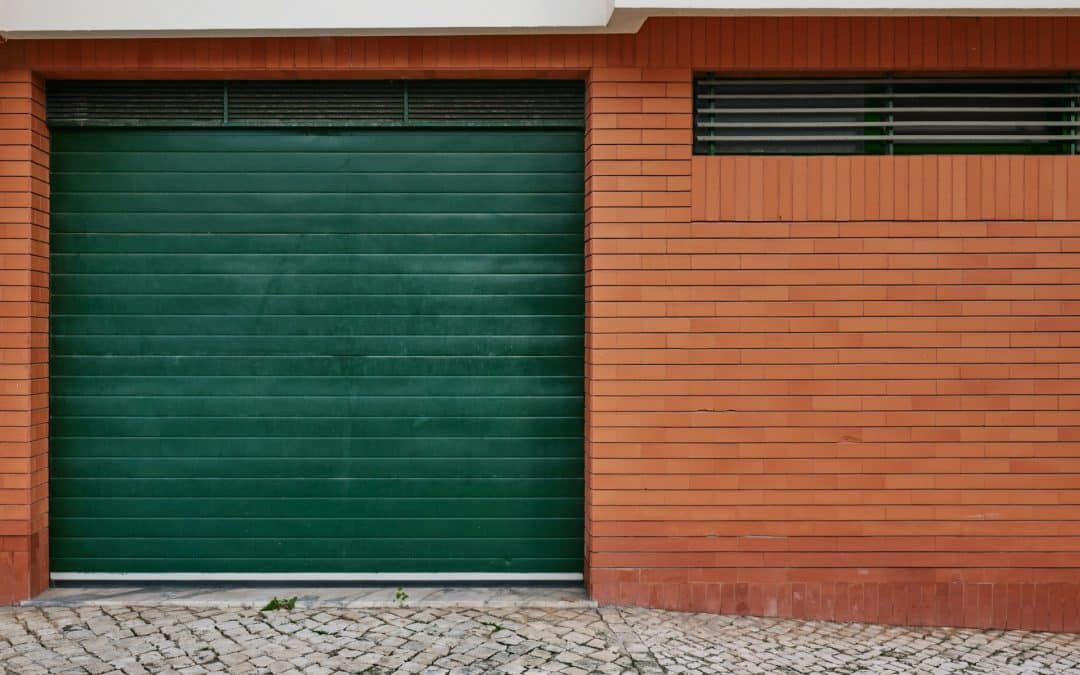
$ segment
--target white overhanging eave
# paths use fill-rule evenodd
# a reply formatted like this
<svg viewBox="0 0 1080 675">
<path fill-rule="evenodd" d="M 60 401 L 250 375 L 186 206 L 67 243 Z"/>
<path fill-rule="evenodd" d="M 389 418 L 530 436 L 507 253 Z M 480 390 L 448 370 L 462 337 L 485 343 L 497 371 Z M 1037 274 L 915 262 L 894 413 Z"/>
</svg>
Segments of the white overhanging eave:
<svg viewBox="0 0 1080 675">
<path fill-rule="evenodd" d="M 1031 2 L 988 0 L 893 0 L 884 2 L 868 0 L 839 0 L 812 2 L 793 0 L 306 0 L 186 0 L 182 3 L 165 0 L 0 0 L 0 36 L 10 39 L 59 38 L 333 35 L 372 35 L 614 33 L 635 33 L 649 16 L 758 15 L 954 15 L 981 16 L 1027 14 L 1032 15 L 1080 15 L 1080 0 L 1039 0 Z"/>
</svg>

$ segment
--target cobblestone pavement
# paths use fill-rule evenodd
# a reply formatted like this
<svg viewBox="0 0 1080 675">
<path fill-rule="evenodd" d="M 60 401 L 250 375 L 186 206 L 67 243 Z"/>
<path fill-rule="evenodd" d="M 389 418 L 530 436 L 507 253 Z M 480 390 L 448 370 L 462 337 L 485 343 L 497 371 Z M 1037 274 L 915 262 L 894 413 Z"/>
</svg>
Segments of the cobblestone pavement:
<svg viewBox="0 0 1080 675">
<path fill-rule="evenodd" d="M 625 608 L 619 612 L 665 673 L 888 673 L 914 673 L 930 675 L 953 673 L 1008 674 L 1063 673 L 1080 675 L 1080 635 L 1070 634 L 989 631 L 962 629 L 919 628 L 677 613 Z"/>
<path fill-rule="evenodd" d="M 0 608 L 0 670 L 9 673 L 239 673 L 568 673 L 1080 673 L 1080 635 L 906 628 L 689 614 L 629 608 L 571 609 L 302 609 L 262 612 L 252 609 L 161 607 L 84 606 Z"/>
</svg>

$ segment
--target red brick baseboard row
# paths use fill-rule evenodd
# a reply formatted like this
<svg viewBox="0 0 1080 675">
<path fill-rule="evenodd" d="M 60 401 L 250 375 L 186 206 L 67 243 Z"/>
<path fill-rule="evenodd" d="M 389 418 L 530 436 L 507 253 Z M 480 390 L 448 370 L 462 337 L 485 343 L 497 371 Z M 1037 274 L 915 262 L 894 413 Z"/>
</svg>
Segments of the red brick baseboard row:
<svg viewBox="0 0 1080 675">
<path fill-rule="evenodd" d="M 1076 632 L 1080 630 L 1080 583 L 874 583 L 811 582 L 803 583 L 646 583 L 630 581 L 618 581 L 592 585 L 592 595 L 599 603 L 633 605 L 680 611 L 847 622 Z"/>
</svg>

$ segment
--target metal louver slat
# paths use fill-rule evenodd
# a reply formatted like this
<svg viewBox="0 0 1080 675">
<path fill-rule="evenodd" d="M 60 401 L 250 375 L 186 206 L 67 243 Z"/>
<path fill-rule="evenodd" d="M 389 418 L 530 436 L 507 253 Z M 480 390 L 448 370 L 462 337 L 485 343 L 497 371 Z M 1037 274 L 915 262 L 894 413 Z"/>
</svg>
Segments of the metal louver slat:
<svg viewBox="0 0 1080 675">
<path fill-rule="evenodd" d="M 781 136 L 771 135 L 749 136 L 739 136 L 739 140 L 753 140 L 773 142 L 796 142 L 837 140 L 848 141 L 863 141 L 867 138 L 862 135 L 808 135 Z M 990 141 L 1018 141 L 1043 140 L 1047 141 L 1060 139 L 1071 140 L 1079 140 L 1080 136 L 1038 135 L 1010 135 L 998 134 L 996 135 L 974 135 L 954 138 L 949 141 L 954 143 L 965 142 L 975 143 Z M 930 142 L 940 140 L 941 136 L 937 135 L 922 134 L 920 135 L 906 135 L 905 139 L 911 141 L 918 140 Z M 704 140 L 727 140 L 733 137 L 717 136 L 705 136 Z"/>
<path fill-rule="evenodd" d="M 712 108 L 697 109 L 699 113 L 706 114 L 806 114 L 837 113 L 858 113 L 881 112 L 891 113 L 902 112 L 930 112 L 934 113 L 953 112 L 973 112 L 972 107 L 906 107 L 888 106 L 878 107 L 864 106 L 862 107 L 830 107 L 796 108 Z M 977 110 L 984 114 L 1011 112 L 1071 112 L 1077 110 L 1071 106 L 1047 107 L 1008 107 L 982 106 Z M 702 121 L 701 125 L 707 126 L 710 124 Z"/>
<path fill-rule="evenodd" d="M 699 85 L 740 85 L 752 86 L 766 81 L 772 84 L 793 85 L 853 84 L 878 84 L 891 81 L 909 84 L 919 84 L 948 85 L 977 83 L 1014 84 L 1073 84 L 1076 80 L 1071 77 L 925 77 L 906 77 L 902 78 L 877 77 L 873 78 L 818 78 L 796 79 L 734 79 L 706 78 L 698 80 Z"/>
<path fill-rule="evenodd" d="M 1048 95 L 1041 93 L 1019 93 L 1015 92 L 1003 93 L 901 93 L 895 92 L 890 95 L 892 99 L 915 98 L 927 99 L 942 98 L 976 98 L 987 99 L 1002 98 L 1009 99 L 1040 98 L 1045 99 Z M 803 99 L 826 98 L 843 98 L 862 99 L 866 97 L 865 93 L 850 94 L 844 93 L 828 93 L 816 94 L 808 92 L 802 92 L 798 94 L 702 94 L 697 97 L 704 100 L 715 99 L 787 99 L 796 98 Z M 1063 94 L 1061 98 L 1067 100 L 1072 98 L 1072 94 Z"/>
<path fill-rule="evenodd" d="M 1018 127 L 1026 123 L 1013 121 L 982 121 L 977 124 L 967 121 L 928 120 L 926 121 L 894 121 L 889 124 L 894 128 L 903 127 L 966 127 L 970 128 L 989 127 Z M 782 128 L 786 127 L 797 128 L 807 127 L 806 123 L 790 122 L 710 122 L 699 125 L 706 128 Z M 842 128 L 865 127 L 881 128 L 881 124 L 876 122 L 816 122 L 813 127 L 820 128 L 838 127 Z M 1076 122 L 1032 122 L 1032 126 L 1049 127 L 1076 127 Z"/>
<path fill-rule="evenodd" d="M 1080 78 L 1063 77 L 1003 78 L 907 78 L 723 79 L 712 77 L 695 81 L 695 154 L 877 154 L 990 153 L 1073 154 L 1080 143 Z"/>
</svg>

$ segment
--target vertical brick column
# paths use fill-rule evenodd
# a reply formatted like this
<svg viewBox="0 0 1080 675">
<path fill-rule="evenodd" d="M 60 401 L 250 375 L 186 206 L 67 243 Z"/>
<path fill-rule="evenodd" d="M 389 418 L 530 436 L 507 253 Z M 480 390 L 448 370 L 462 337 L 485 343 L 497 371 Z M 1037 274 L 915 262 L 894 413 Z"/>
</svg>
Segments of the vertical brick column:
<svg viewBox="0 0 1080 675">
<path fill-rule="evenodd" d="M 590 595 L 601 601 L 617 601 L 621 579 L 635 587 L 640 568 L 632 562 L 612 567 L 609 554 L 634 534 L 620 531 L 622 521 L 635 519 L 634 489 L 645 489 L 649 476 L 636 474 L 632 461 L 640 456 L 642 445 L 666 433 L 661 423 L 647 426 L 630 420 L 652 415 L 632 402 L 650 400 L 640 373 L 652 354 L 667 347 L 663 321 L 668 309 L 663 297 L 645 297 L 641 285 L 662 286 L 682 256 L 668 249 L 666 238 L 690 229 L 690 209 L 692 130 L 692 78 L 690 69 L 632 68 L 597 68 L 591 72 L 587 94 L 586 173 L 586 567 Z M 617 495 L 621 505 L 612 510 L 612 495 Z"/>
<path fill-rule="evenodd" d="M 48 429 L 48 171 L 48 133 L 44 120 L 42 83 L 27 69 L 0 70 L 0 604 L 23 600 L 45 589 L 48 583 Z"/>
</svg>

